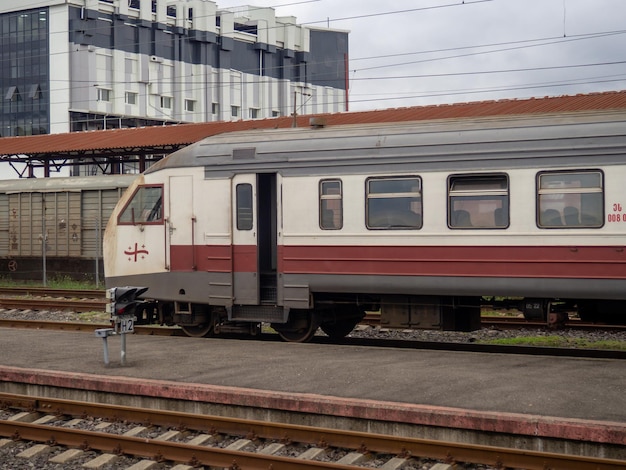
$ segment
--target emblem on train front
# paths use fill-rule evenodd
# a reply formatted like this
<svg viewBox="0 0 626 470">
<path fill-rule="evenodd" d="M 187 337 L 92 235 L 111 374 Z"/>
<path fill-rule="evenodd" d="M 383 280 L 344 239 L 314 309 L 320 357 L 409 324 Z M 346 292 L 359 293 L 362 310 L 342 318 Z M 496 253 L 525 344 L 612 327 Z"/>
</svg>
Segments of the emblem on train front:
<svg viewBox="0 0 626 470">
<path fill-rule="evenodd" d="M 145 259 L 145 255 L 149 255 L 149 251 L 145 249 L 145 245 L 141 245 L 141 249 L 136 242 L 134 245 L 134 249 L 131 247 L 124 251 L 124 255 L 128 255 L 128 261 L 138 262 L 138 258 Z"/>
</svg>

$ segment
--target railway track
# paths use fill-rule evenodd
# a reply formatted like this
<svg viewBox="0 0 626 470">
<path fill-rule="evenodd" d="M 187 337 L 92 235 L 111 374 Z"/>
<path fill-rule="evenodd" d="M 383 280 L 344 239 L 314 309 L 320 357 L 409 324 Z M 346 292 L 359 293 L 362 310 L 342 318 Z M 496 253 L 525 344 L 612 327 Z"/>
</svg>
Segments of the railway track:
<svg viewBox="0 0 626 470">
<path fill-rule="evenodd" d="M 38 310 L 70 310 L 76 312 L 105 311 L 106 301 L 102 300 L 86 299 L 74 299 L 40 298 L 10 298 L 2 297 L 0 300 L 0 307 L 7 309 Z"/>
<path fill-rule="evenodd" d="M 11 309 L 52 310 L 69 310 L 77 312 L 104 311 L 107 303 L 104 290 L 53 289 L 38 287 L 0 287 L 0 308 Z"/>
<path fill-rule="evenodd" d="M 624 469 L 624 461 L 591 457 L 531 451 L 481 445 L 456 443 L 341 430 L 157 410 L 7 394 L 0 394 L 0 435 L 8 440 L 1 441 L 0 453 L 12 443 L 27 441 L 35 448 L 28 456 L 47 451 L 57 463 L 71 454 L 73 460 L 84 458 L 86 451 L 96 451 L 97 455 L 89 454 L 86 458 L 104 460 L 124 456 L 136 461 L 147 459 L 172 465 L 180 463 L 196 466 L 203 465 L 236 469 L 345 469 L 362 467 L 366 461 L 368 468 L 399 468 L 408 464 L 430 469 L 440 462 L 481 464 L 495 468 L 593 470 Z"/>
<path fill-rule="evenodd" d="M 0 328 L 19 328 L 24 329 L 47 330 L 66 331 L 83 332 L 93 334 L 96 328 L 103 328 L 110 327 L 110 323 L 105 323 L 58 321 L 32 320 L 6 319 L 0 319 Z M 134 327 L 134 334 L 157 336 L 186 336 L 179 327 L 163 327 L 156 325 L 139 325 Z"/>
<path fill-rule="evenodd" d="M 101 289 L 61 289 L 42 287 L 26 287 L 28 286 L 12 287 L 0 287 L 0 296 L 28 296 L 51 297 L 82 298 L 91 298 L 95 299 L 99 298 L 104 299 L 106 295 L 106 291 Z"/>
</svg>

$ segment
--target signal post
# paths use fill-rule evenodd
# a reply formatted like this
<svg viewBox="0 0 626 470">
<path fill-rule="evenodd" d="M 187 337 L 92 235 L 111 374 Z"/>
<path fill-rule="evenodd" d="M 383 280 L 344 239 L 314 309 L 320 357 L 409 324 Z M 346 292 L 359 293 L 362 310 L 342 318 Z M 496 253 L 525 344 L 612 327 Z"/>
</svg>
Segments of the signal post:
<svg viewBox="0 0 626 470">
<path fill-rule="evenodd" d="M 107 305 L 107 311 L 111 316 L 111 321 L 113 328 L 103 328 L 94 330 L 96 337 L 102 338 L 104 347 L 104 361 L 105 365 L 109 366 L 108 337 L 111 336 L 120 335 L 121 343 L 120 362 L 122 366 L 126 364 L 126 334 L 134 333 L 134 325 L 137 318 L 136 313 L 139 306 L 145 302 L 137 298 L 149 289 L 148 288 L 127 286 L 107 289 L 106 296 L 109 301 Z"/>
</svg>

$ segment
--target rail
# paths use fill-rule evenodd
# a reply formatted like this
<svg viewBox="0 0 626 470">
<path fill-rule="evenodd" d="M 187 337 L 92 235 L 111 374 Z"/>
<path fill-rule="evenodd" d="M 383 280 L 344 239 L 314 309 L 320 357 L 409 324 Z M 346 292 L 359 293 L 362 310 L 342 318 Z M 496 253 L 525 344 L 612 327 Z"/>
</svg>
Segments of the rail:
<svg viewBox="0 0 626 470">
<path fill-rule="evenodd" d="M 41 398 L 7 394 L 0 394 L 0 404 L 4 408 L 18 408 L 56 416 L 77 417 L 91 416 L 109 420 L 142 423 L 180 430 L 190 430 L 205 433 L 244 437 L 253 440 L 265 440 L 290 444 L 296 443 L 317 446 L 325 449 L 334 448 L 362 454 L 376 454 L 408 459 L 416 456 L 450 462 L 464 462 L 491 465 L 499 468 L 588 470 L 604 470 L 623 469 L 626 461 L 620 460 L 523 450 L 492 446 L 439 441 L 306 426 L 129 407 L 47 398 Z M 302 460 L 297 457 L 273 455 L 162 440 L 64 428 L 56 426 L 0 420 L 0 435 L 17 439 L 52 443 L 73 447 L 84 447 L 105 452 L 112 452 L 168 461 L 188 463 L 193 460 L 195 464 L 217 466 L 225 468 L 278 469 L 306 468 L 333 469 L 357 468 L 337 461 L 320 461 Z"/>
<path fill-rule="evenodd" d="M 105 298 L 106 291 L 101 289 L 61 289 L 42 287 L 31 287 L 23 286 L 17 287 L 12 286 L 8 287 L 0 287 L 0 295 L 25 296 L 55 297 L 78 298 Z"/>
</svg>

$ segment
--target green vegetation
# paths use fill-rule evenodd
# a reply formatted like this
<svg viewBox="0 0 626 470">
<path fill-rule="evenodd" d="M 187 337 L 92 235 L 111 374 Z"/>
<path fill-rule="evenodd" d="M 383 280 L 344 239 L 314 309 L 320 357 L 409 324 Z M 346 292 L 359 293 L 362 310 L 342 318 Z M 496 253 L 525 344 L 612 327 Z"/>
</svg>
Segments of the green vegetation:
<svg viewBox="0 0 626 470">
<path fill-rule="evenodd" d="M 97 287 L 94 282 L 86 280 L 77 280 L 73 279 L 68 276 L 60 276 L 49 278 L 46 287 L 54 289 L 74 289 L 78 290 L 81 289 L 85 290 L 104 289 L 103 283 L 101 283 L 100 287 Z M 5 287 L 44 287 L 41 281 L 35 281 L 15 280 L 3 277 L 0 277 L 0 286 Z"/>
<path fill-rule="evenodd" d="M 110 313 L 104 312 L 93 311 L 91 312 L 86 312 L 77 314 L 77 320 L 80 321 L 98 323 L 105 323 L 109 321 L 111 317 Z"/>
<path fill-rule="evenodd" d="M 477 342 L 484 344 L 511 345 L 520 346 L 551 347 L 576 348 L 595 349 L 626 350 L 626 341 L 612 340 L 605 340 L 593 341 L 581 338 L 571 338 L 554 335 L 550 336 L 534 336 L 496 339 L 490 340 L 482 340 Z"/>
</svg>

